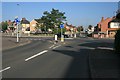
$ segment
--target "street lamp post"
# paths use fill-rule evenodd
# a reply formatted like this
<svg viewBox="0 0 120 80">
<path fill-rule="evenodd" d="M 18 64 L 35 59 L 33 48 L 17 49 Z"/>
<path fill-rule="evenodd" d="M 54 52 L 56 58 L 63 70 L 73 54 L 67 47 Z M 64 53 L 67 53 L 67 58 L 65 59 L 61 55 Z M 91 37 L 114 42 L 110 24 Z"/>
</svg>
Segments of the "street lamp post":
<svg viewBox="0 0 120 80">
<path fill-rule="evenodd" d="M 18 31 L 19 29 L 19 37 L 21 37 L 21 33 L 22 35 L 21 30 L 22 28 L 21 23 L 17 26 L 19 26 Z M 21 11 L 20 4 L 17 4 L 17 5 L 19 8 L 19 18 L 21 22 Z"/>
</svg>

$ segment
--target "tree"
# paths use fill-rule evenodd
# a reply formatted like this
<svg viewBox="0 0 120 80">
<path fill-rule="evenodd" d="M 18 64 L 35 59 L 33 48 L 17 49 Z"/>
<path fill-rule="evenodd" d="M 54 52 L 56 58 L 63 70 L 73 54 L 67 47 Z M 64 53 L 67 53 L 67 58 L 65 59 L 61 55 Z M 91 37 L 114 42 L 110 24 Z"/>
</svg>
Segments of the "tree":
<svg viewBox="0 0 120 80">
<path fill-rule="evenodd" d="M 49 12 L 47 11 L 44 12 L 42 17 L 40 18 L 38 22 L 41 23 L 43 23 L 43 27 L 46 27 L 46 29 L 50 28 L 51 29 L 55 29 L 59 28 L 60 24 L 63 24 L 63 21 L 66 21 L 66 17 L 64 16 L 65 14 L 65 12 L 60 12 L 59 10 L 53 9 L 51 9 L 53 10 Z"/>
<path fill-rule="evenodd" d="M 96 32 L 100 31 L 97 23 L 97 26 L 94 27 L 94 31 Z"/>
<path fill-rule="evenodd" d="M 3 22 L 2 23 L 2 29 L 3 31 L 7 30 L 8 25 L 7 21 Z"/>
<path fill-rule="evenodd" d="M 120 19 L 120 14 L 119 12 L 116 16 L 117 19 Z"/>
<path fill-rule="evenodd" d="M 88 28 L 90 31 L 92 29 L 92 25 L 89 25 Z"/>
<path fill-rule="evenodd" d="M 76 29 L 80 32 L 84 30 L 83 26 L 80 26 Z"/>
</svg>

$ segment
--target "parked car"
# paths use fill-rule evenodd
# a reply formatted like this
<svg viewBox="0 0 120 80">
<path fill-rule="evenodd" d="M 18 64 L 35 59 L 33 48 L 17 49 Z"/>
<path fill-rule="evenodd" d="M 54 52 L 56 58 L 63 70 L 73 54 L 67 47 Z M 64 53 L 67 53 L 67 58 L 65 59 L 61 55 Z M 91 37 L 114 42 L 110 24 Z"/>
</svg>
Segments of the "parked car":
<svg viewBox="0 0 120 80">
<path fill-rule="evenodd" d="M 66 34 L 63 34 L 64 38 L 69 38 L 70 36 Z M 57 38 L 61 38 L 61 34 L 55 34 L 59 37 Z"/>
</svg>

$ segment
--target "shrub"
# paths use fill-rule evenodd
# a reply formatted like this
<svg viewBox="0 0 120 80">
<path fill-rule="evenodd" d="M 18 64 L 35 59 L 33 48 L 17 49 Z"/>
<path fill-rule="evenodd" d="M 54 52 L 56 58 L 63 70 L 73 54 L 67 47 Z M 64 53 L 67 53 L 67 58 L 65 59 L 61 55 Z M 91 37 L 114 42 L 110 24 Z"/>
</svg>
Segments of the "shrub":
<svg viewBox="0 0 120 80">
<path fill-rule="evenodd" d="M 117 32 L 115 36 L 114 46 L 115 50 L 115 53 L 120 53 L 120 29 L 118 30 L 117 31 Z"/>
</svg>

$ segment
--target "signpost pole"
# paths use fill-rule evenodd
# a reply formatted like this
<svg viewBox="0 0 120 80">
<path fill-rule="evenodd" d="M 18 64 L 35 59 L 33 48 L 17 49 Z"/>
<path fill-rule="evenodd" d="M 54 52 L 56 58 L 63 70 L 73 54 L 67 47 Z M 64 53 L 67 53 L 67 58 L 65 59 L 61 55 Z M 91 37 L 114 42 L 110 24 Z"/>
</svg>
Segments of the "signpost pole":
<svg viewBox="0 0 120 80">
<path fill-rule="evenodd" d="M 17 16 L 15 19 L 17 30 L 16 29 L 17 33 L 17 42 L 19 42 L 19 34 L 18 25 L 19 21 Z"/>
<path fill-rule="evenodd" d="M 19 42 L 19 34 L 18 27 L 18 23 L 17 25 L 17 42 Z"/>
<path fill-rule="evenodd" d="M 61 42 L 64 42 L 64 38 L 62 29 L 64 28 L 63 24 L 60 25 L 61 31 Z"/>
</svg>

